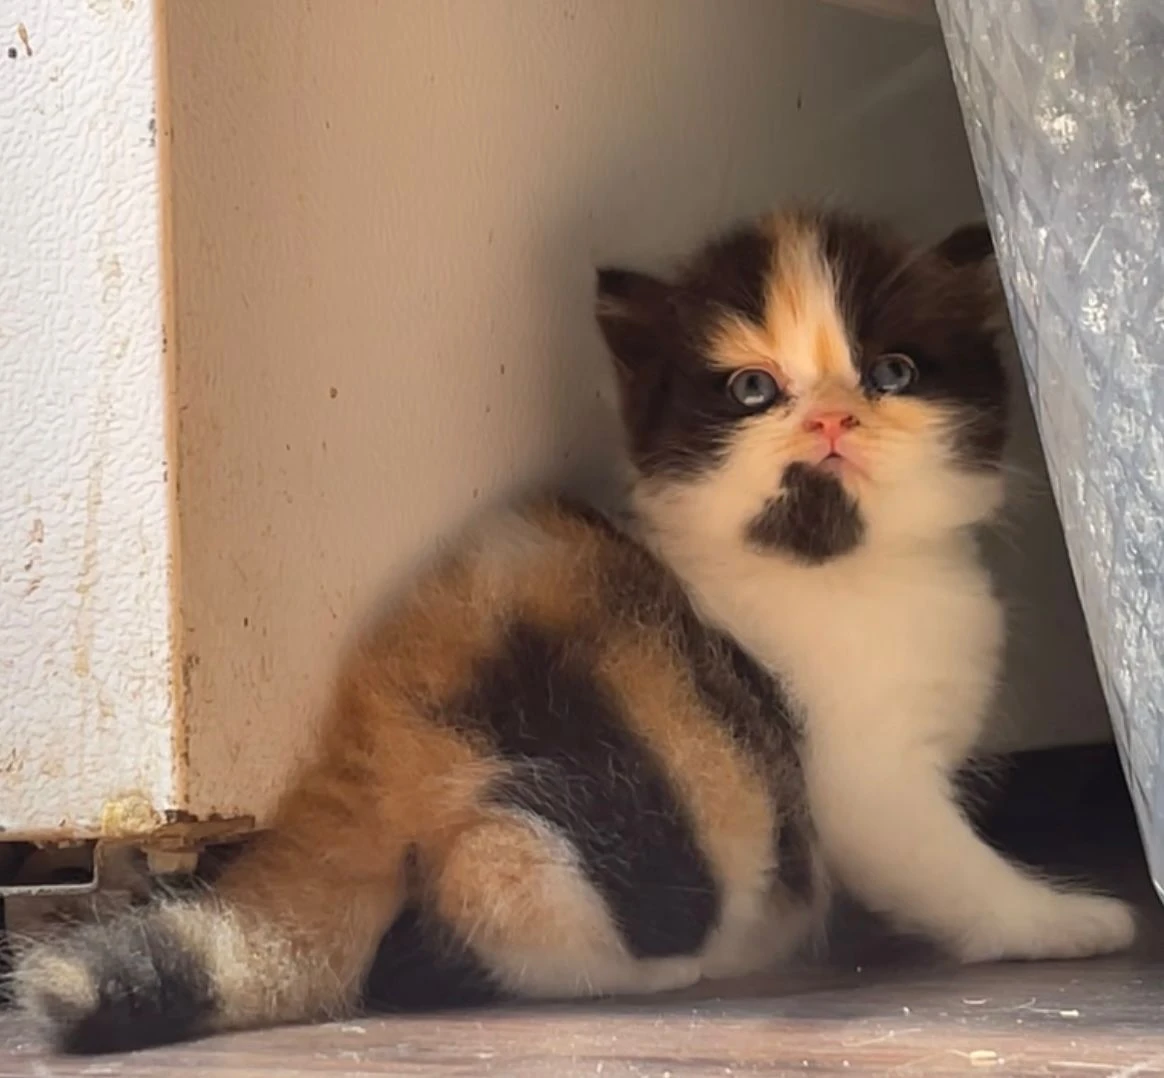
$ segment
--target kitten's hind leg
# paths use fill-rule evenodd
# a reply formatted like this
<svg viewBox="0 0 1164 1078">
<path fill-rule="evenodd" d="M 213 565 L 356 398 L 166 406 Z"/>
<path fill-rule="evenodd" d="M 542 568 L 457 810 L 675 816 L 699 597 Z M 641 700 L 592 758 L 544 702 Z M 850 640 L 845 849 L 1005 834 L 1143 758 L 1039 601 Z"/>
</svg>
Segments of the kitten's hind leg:
<svg viewBox="0 0 1164 1078">
<path fill-rule="evenodd" d="M 628 952 L 607 907 L 582 870 L 568 841 L 531 814 L 489 809 L 450 839 L 437 856 L 428 886 L 429 900 L 442 922 L 487 965 L 502 988 L 521 997 L 564 998 L 619 994 L 642 994 L 687 987 L 700 978 L 701 960 L 697 954 L 638 959 Z"/>
</svg>

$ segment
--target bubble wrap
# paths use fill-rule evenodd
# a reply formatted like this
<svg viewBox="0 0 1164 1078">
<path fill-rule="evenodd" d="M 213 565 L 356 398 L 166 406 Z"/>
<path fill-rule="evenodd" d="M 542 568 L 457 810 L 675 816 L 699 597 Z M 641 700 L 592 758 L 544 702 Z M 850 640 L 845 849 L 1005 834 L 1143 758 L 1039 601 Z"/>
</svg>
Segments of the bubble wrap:
<svg viewBox="0 0 1164 1078">
<path fill-rule="evenodd" d="M 1164 422 L 1164 3 L 1160 0 L 937 0 L 975 165 L 995 238 L 1013 322 L 1104 690 L 1159 891 L 1164 883 Z"/>
</svg>

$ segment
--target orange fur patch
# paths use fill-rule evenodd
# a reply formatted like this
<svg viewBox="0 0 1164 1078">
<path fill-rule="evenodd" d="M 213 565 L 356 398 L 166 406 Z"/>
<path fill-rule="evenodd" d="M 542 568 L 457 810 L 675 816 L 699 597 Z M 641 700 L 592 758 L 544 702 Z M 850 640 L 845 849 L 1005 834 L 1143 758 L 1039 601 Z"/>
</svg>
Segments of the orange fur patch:
<svg viewBox="0 0 1164 1078">
<path fill-rule="evenodd" d="M 842 313 L 838 307 L 834 278 L 821 250 L 820 232 L 809 217 L 790 215 L 769 219 L 768 227 L 775 240 L 774 256 L 767 285 L 763 323 L 759 326 L 738 315 L 726 316 L 711 337 L 710 362 L 727 370 L 759 365 L 772 372 L 785 391 L 798 395 L 825 379 L 852 386 L 857 379 Z"/>
</svg>

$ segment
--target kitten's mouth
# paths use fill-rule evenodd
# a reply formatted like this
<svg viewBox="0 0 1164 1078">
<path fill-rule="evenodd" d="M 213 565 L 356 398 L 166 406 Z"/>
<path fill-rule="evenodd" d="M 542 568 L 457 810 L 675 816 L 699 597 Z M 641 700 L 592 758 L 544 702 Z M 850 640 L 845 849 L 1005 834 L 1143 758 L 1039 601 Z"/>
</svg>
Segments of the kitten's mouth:
<svg viewBox="0 0 1164 1078">
<path fill-rule="evenodd" d="M 850 458 L 835 451 L 831 451 L 812 466 L 818 469 L 842 479 L 846 476 L 858 476 L 865 477 L 865 471 Z"/>
</svg>

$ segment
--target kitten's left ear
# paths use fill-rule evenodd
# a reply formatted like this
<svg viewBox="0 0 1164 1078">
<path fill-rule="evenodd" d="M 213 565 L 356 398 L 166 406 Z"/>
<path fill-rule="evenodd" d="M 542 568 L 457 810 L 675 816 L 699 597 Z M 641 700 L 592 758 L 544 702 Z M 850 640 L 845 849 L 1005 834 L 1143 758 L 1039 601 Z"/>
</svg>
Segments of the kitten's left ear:
<svg viewBox="0 0 1164 1078">
<path fill-rule="evenodd" d="M 988 226 L 984 221 L 958 227 L 936 246 L 935 252 L 949 263 L 958 267 L 979 265 L 993 259 L 995 253 L 992 237 Z"/>
<path fill-rule="evenodd" d="M 633 379 L 654 365 L 660 354 L 662 341 L 674 320 L 673 289 L 669 284 L 637 271 L 608 267 L 597 270 L 596 299 L 596 316 L 599 327 L 616 363 L 620 377 L 625 380 Z"/>
<path fill-rule="evenodd" d="M 959 277 L 967 294 L 976 296 L 978 302 L 984 305 L 983 319 L 987 326 L 997 332 L 1006 326 L 1008 318 L 1005 294 L 998 269 L 992 235 L 985 221 L 957 228 L 934 248 L 936 254 L 959 271 Z"/>
</svg>

